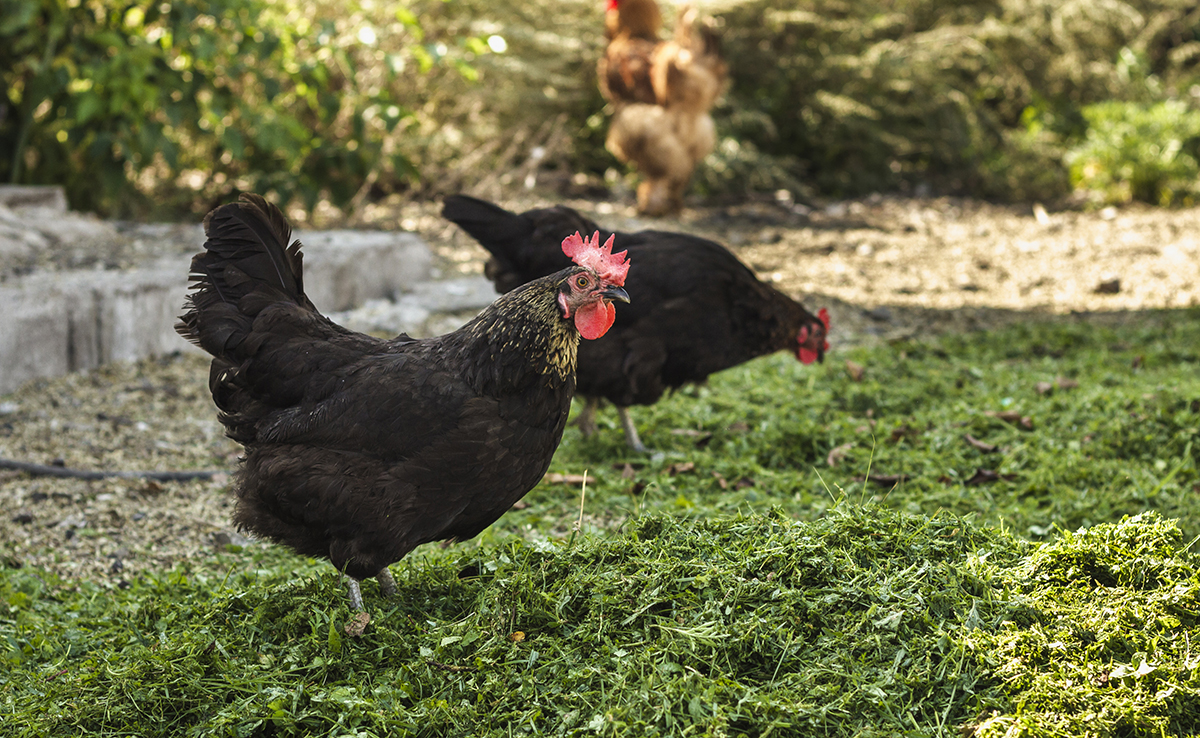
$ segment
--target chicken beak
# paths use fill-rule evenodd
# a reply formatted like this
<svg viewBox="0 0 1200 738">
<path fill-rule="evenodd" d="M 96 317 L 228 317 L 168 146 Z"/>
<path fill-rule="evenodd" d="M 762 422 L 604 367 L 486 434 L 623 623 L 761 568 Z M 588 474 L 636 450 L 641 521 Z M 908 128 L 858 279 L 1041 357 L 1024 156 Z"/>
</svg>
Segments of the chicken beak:
<svg viewBox="0 0 1200 738">
<path fill-rule="evenodd" d="M 618 300 L 625 303 L 630 303 L 630 299 L 628 294 L 623 288 L 614 286 L 606 289 L 601 292 L 601 296 L 611 300 Z"/>
</svg>

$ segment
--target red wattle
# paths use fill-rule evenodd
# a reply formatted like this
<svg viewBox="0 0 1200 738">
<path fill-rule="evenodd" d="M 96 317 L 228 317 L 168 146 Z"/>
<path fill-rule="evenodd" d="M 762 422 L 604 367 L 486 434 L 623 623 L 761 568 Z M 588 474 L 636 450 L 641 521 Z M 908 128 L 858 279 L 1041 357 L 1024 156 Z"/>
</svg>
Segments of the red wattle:
<svg viewBox="0 0 1200 738">
<path fill-rule="evenodd" d="M 584 339 L 594 340 L 603 336 L 614 323 L 616 311 L 612 304 L 604 300 L 600 300 L 596 302 L 578 309 L 575 315 L 575 325 Z"/>
</svg>

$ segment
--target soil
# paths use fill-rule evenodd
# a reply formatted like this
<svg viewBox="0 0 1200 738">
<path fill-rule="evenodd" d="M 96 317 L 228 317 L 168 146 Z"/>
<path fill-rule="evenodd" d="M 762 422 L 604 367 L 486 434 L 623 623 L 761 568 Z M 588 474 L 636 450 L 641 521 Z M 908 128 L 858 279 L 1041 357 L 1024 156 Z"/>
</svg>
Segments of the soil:
<svg viewBox="0 0 1200 738">
<path fill-rule="evenodd" d="M 589 201 L 567 201 L 605 226 L 625 230 L 652 228 L 689 231 L 727 244 L 763 277 L 814 308 L 827 306 L 832 314 L 831 361 L 840 345 L 991 327 L 1015 321 L 1060 319 L 1114 322 L 1145 320 L 1149 310 L 1200 305 L 1200 208 L 1170 211 L 1137 207 L 1086 212 L 1056 212 L 951 199 L 907 199 L 877 196 L 813 209 L 783 201 L 690 209 L 676 219 L 639 219 L 629 205 Z M 0 470 L 0 556 L 5 567 L 35 566 L 65 577 L 86 577 L 118 585 L 141 570 L 162 568 L 212 547 L 255 545 L 230 528 L 229 477 L 240 449 L 223 436 L 207 388 L 207 363 L 198 356 L 178 355 L 32 383 L 0 401 L 0 458 L 86 469 L 125 470 L 211 469 L 226 472 L 207 482 L 167 482 L 121 479 L 90 481 L 32 476 Z M 353 225 L 416 230 L 429 241 L 446 276 L 479 273 L 487 254 L 463 233 L 441 220 L 437 203 L 386 203 L 367 207 Z M 503 203 L 514 210 L 546 205 L 533 199 Z"/>
</svg>

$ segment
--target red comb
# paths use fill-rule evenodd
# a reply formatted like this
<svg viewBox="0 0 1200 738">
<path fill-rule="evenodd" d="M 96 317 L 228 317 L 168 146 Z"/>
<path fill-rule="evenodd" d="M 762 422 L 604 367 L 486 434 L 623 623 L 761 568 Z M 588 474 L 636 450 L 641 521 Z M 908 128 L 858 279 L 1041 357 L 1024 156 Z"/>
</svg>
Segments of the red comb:
<svg viewBox="0 0 1200 738">
<path fill-rule="evenodd" d="M 615 236 L 611 235 L 601 248 L 599 241 L 599 233 L 597 230 L 590 239 L 581 237 L 578 232 L 566 238 L 562 243 L 563 252 L 577 264 L 591 269 L 604 279 L 619 286 L 623 286 L 629 266 L 625 250 L 613 255 L 612 250 Z"/>
<path fill-rule="evenodd" d="M 608 0 L 608 2 L 606 10 L 614 10 L 619 8 L 620 0 Z"/>
</svg>

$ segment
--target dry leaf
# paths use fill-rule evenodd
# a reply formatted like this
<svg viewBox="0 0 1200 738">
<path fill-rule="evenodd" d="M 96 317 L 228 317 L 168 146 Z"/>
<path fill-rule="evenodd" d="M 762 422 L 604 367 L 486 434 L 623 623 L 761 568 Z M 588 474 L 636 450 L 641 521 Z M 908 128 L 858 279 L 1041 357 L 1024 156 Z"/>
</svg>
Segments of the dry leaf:
<svg viewBox="0 0 1200 738">
<path fill-rule="evenodd" d="M 919 437 L 922 431 L 907 424 L 902 424 L 893 430 L 889 438 L 890 443 L 896 443 L 905 438 L 910 438 L 915 439 Z"/>
<path fill-rule="evenodd" d="M 711 442 L 713 435 L 711 432 L 702 431 L 691 429 L 674 429 L 669 432 L 674 435 L 682 435 L 696 438 L 695 447 L 699 448 L 703 448 Z"/>
<path fill-rule="evenodd" d="M 611 468 L 624 471 L 625 469 L 640 470 L 645 467 L 645 463 L 635 461 L 633 462 L 619 462 L 611 464 Z"/>
<path fill-rule="evenodd" d="M 1038 203 L 1034 203 L 1032 210 L 1034 217 L 1038 224 L 1043 226 L 1051 224 L 1051 220 L 1046 210 L 1042 204 Z"/>
<path fill-rule="evenodd" d="M 678 474 L 693 472 L 695 466 L 694 462 L 677 462 L 668 467 L 667 471 L 670 476 L 674 476 Z"/>
<path fill-rule="evenodd" d="M 908 480 L 909 476 L 905 474 L 870 474 L 864 480 L 880 486 L 891 487 Z M 852 481 L 859 482 L 863 482 L 865 477 L 859 476 L 855 476 Z"/>
<path fill-rule="evenodd" d="M 743 476 L 735 483 L 735 489 L 742 489 L 756 486 L 756 482 L 751 478 Z"/>
<path fill-rule="evenodd" d="M 513 504 L 510 509 L 513 510 L 522 510 L 528 508 L 530 504 L 523 500 L 519 500 Z"/>
<path fill-rule="evenodd" d="M 549 484 L 564 484 L 571 485 L 582 484 L 585 480 L 585 475 L 553 473 L 549 473 L 544 476 L 543 481 Z M 595 479 L 594 474 L 590 478 Z"/>
<path fill-rule="evenodd" d="M 519 643 L 525 641 L 525 633 L 522 631 L 515 631 L 508 636 L 509 640 L 515 643 Z"/>
<path fill-rule="evenodd" d="M 847 360 L 845 363 L 845 368 L 848 375 L 853 382 L 861 382 L 864 376 L 865 368 L 861 365 L 851 360 Z"/>
<path fill-rule="evenodd" d="M 1055 390 L 1065 390 L 1077 388 L 1079 384 L 1076 380 L 1065 377 L 1059 376 L 1052 382 L 1040 382 L 1036 383 L 1035 388 L 1038 393 L 1044 395 L 1048 394 Z"/>
<path fill-rule="evenodd" d="M 830 467 L 836 467 L 845 457 L 850 450 L 854 448 L 856 444 L 852 442 L 840 445 L 832 449 L 827 456 L 827 465 Z"/>
<path fill-rule="evenodd" d="M 968 444 L 985 453 L 992 453 L 998 450 L 998 446 L 981 441 L 968 434 L 964 434 L 963 438 Z"/>
<path fill-rule="evenodd" d="M 1018 411 L 986 411 L 985 415 L 990 416 L 1017 426 L 1026 430 L 1033 430 L 1033 425 L 1032 420 L 1030 416 L 1022 416 Z"/>
<path fill-rule="evenodd" d="M 978 468 L 973 476 L 963 483 L 967 486 L 972 486 L 1004 480 L 1005 481 L 1012 481 L 1017 478 L 1017 474 L 1001 474 L 993 470 Z"/>
<path fill-rule="evenodd" d="M 350 621 L 345 624 L 344 629 L 345 633 L 351 637 L 356 637 L 361 636 L 364 632 L 371 619 L 369 613 L 361 611 L 356 613 L 351 617 Z"/>
<path fill-rule="evenodd" d="M 642 481 L 637 481 L 630 487 L 629 494 L 636 497 L 636 496 L 641 494 L 648 484 Z"/>
<path fill-rule="evenodd" d="M 722 490 L 728 490 L 728 483 L 726 479 L 717 471 L 712 472 L 712 476 L 716 479 L 718 484 Z"/>
<path fill-rule="evenodd" d="M 634 467 L 631 464 L 627 463 L 623 465 L 621 472 L 621 478 L 627 480 L 634 478 L 636 474 Z"/>
<path fill-rule="evenodd" d="M 732 432 L 747 432 L 749 429 L 749 425 L 744 422 L 739 421 L 729 425 L 728 430 Z"/>
</svg>

